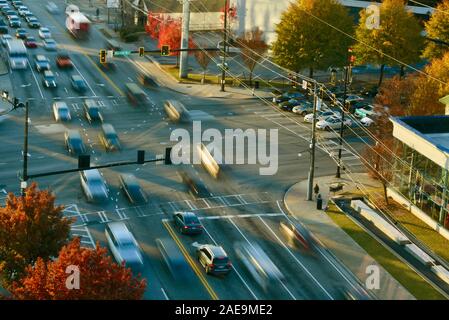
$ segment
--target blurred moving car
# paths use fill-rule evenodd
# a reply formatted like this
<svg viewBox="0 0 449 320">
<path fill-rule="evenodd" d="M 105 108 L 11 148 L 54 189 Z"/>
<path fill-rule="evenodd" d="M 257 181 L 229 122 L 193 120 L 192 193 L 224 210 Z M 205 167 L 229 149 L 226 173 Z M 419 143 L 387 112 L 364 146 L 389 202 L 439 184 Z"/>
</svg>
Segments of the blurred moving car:
<svg viewBox="0 0 449 320">
<path fill-rule="evenodd" d="M 174 241 L 170 238 L 161 238 L 156 240 L 156 245 L 162 257 L 162 259 L 166 265 L 174 279 L 181 281 L 179 284 L 189 285 L 193 278 L 193 274 L 183 255 Z"/>
<path fill-rule="evenodd" d="M 7 34 L 9 31 L 8 27 L 4 20 L 2 19 L 0 19 L 0 34 Z"/>
<path fill-rule="evenodd" d="M 42 83 L 43 81 L 43 86 L 47 88 L 56 88 L 57 86 L 55 78 L 55 76 L 52 71 L 48 70 L 45 70 L 43 74 L 43 78 Z"/>
<path fill-rule="evenodd" d="M 232 264 L 225 251 L 222 247 L 210 244 L 202 244 L 197 247 L 196 252 L 198 260 L 201 266 L 203 266 L 207 274 L 228 274 L 232 268 Z"/>
<path fill-rule="evenodd" d="M 37 44 L 36 39 L 32 36 L 27 36 L 26 41 L 25 39 L 24 43 L 27 48 L 37 48 Z"/>
<path fill-rule="evenodd" d="M 59 53 L 56 58 L 56 63 L 59 68 L 66 68 L 70 69 L 73 68 L 73 64 L 67 52 L 61 52 L 63 53 Z"/>
<path fill-rule="evenodd" d="M 115 260 L 119 264 L 125 263 L 125 266 L 131 268 L 133 272 L 141 271 L 144 264 L 142 253 L 137 241 L 129 230 L 125 223 L 121 222 L 111 222 L 106 225 L 105 230 L 105 234 L 107 241 L 109 247 Z"/>
<path fill-rule="evenodd" d="M 71 119 L 70 111 L 66 103 L 62 101 L 58 101 L 53 103 L 53 111 L 54 117 L 56 121 L 70 121 Z"/>
<path fill-rule="evenodd" d="M 57 6 L 54 2 L 48 2 L 46 6 L 47 11 L 49 11 L 51 13 L 55 14 L 59 12 L 59 10 Z"/>
<path fill-rule="evenodd" d="M 27 37 L 28 33 L 26 29 L 22 28 L 17 28 L 15 34 L 16 38 L 21 39 L 25 39 Z"/>
<path fill-rule="evenodd" d="M 138 205 L 144 204 L 148 202 L 148 199 L 146 194 L 139 183 L 136 177 L 132 174 L 120 174 L 119 176 L 120 186 L 131 203 Z"/>
<path fill-rule="evenodd" d="M 287 240 L 288 245 L 293 248 L 303 249 L 310 252 L 316 245 L 316 243 L 309 231 L 299 222 L 287 221 L 280 221 L 279 229 L 284 236 Z"/>
<path fill-rule="evenodd" d="M 80 171 L 80 178 L 82 189 L 86 197 L 88 202 L 103 202 L 107 200 L 109 194 L 108 190 L 107 185 L 103 177 L 100 173 L 98 169 L 92 169 L 88 170 Z"/>
<path fill-rule="evenodd" d="M 39 72 L 47 70 L 50 70 L 50 62 L 48 58 L 46 56 L 42 55 L 37 55 L 35 59 L 35 62 L 36 70 Z"/>
<path fill-rule="evenodd" d="M 268 291 L 268 289 L 273 287 L 276 283 L 284 278 L 283 275 L 277 267 L 257 243 L 238 242 L 234 244 L 235 252 L 248 271 L 258 284 L 262 287 L 264 291 Z"/>
<path fill-rule="evenodd" d="M 115 130 L 111 124 L 103 124 L 99 136 L 101 142 L 105 148 L 106 151 L 117 151 L 121 149 L 121 147 L 119 139 L 117 134 Z"/>
<path fill-rule="evenodd" d="M 185 171 L 180 171 L 178 172 L 182 180 L 182 182 L 188 186 L 189 190 L 194 196 L 202 198 L 209 197 L 210 193 L 207 189 L 205 185 L 201 181 Z"/>
<path fill-rule="evenodd" d="M 44 39 L 43 45 L 44 43 L 44 49 L 48 51 L 55 51 L 57 50 L 57 46 L 56 42 L 52 39 Z"/>
<path fill-rule="evenodd" d="M 86 153 L 86 149 L 80 133 L 78 130 L 74 129 L 70 129 L 65 132 L 65 144 L 67 149 L 70 154 L 78 155 Z"/>
<path fill-rule="evenodd" d="M 6 46 L 6 43 L 7 41 L 12 39 L 12 36 L 8 34 L 5 34 L 1 36 L 1 40 L 0 40 L 3 46 Z"/>
<path fill-rule="evenodd" d="M 28 27 L 33 29 L 40 28 L 41 26 L 41 25 L 37 18 L 33 16 L 34 17 L 31 17 L 27 18 L 27 21 Z"/>
<path fill-rule="evenodd" d="M 50 30 L 46 27 L 42 27 L 40 28 L 38 33 L 40 38 L 45 39 L 49 39 L 51 38 L 51 34 Z"/>
<path fill-rule="evenodd" d="M 182 234 L 199 234 L 203 232 L 203 227 L 198 218 L 193 212 L 178 212 L 173 215 L 174 224 Z"/>
<path fill-rule="evenodd" d="M 79 75 L 72 75 L 71 78 L 71 84 L 75 91 L 82 93 L 86 91 L 87 89 L 87 85 L 83 78 Z"/>
<path fill-rule="evenodd" d="M 99 109 L 99 107 L 95 100 L 91 99 L 85 99 L 83 104 L 84 114 L 89 123 L 98 122 L 103 122 L 103 117 Z"/>
</svg>

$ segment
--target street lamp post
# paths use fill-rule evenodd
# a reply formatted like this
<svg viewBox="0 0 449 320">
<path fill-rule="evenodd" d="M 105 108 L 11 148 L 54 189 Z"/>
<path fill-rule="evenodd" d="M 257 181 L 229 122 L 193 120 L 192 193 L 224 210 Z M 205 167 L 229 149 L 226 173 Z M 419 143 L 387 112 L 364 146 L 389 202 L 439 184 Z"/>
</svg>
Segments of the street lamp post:
<svg viewBox="0 0 449 320">
<path fill-rule="evenodd" d="M 221 86 L 221 90 L 220 91 L 224 92 L 225 90 L 225 79 L 226 73 L 225 75 L 226 57 L 226 52 L 227 32 L 227 11 L 228 1 L 224 0 L 224 20 L 223 39 L 223 56 L 222 67 Z"/>
</svg>

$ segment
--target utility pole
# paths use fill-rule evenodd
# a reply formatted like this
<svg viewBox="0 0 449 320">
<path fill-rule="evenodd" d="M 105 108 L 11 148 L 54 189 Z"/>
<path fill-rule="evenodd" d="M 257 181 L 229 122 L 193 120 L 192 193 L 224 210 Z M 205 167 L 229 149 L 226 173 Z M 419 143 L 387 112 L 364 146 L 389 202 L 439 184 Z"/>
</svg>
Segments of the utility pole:
<svg viewBox="0 0 449 320">
<path fill-rule="evenodd" d="M 227 33 L 227 21 L 228 1 L 224 0 L 224 19 L 223 38 L 223 51 L 222 68 L 221 87 L 220 91 L 224 92 L 225 90 L 225 80 L 226 72 L 225 74 L 226 62 L 226 53 Z"/>
<path fill-rule="evenodd" d="M 189 41 L 189 31 L 190 13 L 190 9 L 189 5 L 191 0 L 180 0 L 183 4 L 183 13 L 182 26 L 181 45 L 181 49 L 188 49 Z M 181 51 L 180 55 L 180 59 L 179 78 L 188 78 L 188 51 Z"/>
<path fill-rule="evenodd" d="M 317 117 L 316 117 L 318 101 L 317 84 L 316 80 L 313 82 L 314 88 L 314 94 L 313 115 L 312 128 L 310 148 L 310 165 L 308 179 L 307 200 L 311 201 L 313 196 L 314 171 L 315 161 L 316 134 L 316 123 Z"/>
<path fill-rule="evenodd" d="M 348 54 L 352 52 L 352 48 L 348 48 L 346 61 L 349 62 L 347 66 L 345 66 L 344 81 L 343 105 L 340 111 L 341 118 L 341 122 L 339 134 L 339 141 L 338 162 L 337 167 L 336 178 L 341 178 L 341 170 L 342 164 L 341 159 L 342 153 L 342 149 L 344 130 L 345 111 L 346 107 L 347 94 L 347 90 L 349 71 L 349 66 L 351 64 L 353 57 L 352 55 L 350 59 Z"/>
<path fill-rule="evenodd" d="M 25 104 L 25 115 L 24 132 L 24 136 L 23 157 L 23 171 L 21 185 L 21 192 L 22 196 L 25 196 L 25 191 L 27 187 L 28 173 L 27 169 L 28 163 L 28 138 L 29 116 L 29 101 L 27 100 Z"/>
</svg>

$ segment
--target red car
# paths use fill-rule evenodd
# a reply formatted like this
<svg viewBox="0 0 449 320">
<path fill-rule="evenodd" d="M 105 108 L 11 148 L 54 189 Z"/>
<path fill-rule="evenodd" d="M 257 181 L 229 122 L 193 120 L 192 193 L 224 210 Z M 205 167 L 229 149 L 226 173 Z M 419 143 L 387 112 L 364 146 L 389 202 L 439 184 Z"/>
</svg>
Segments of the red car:
<svg viewBox="0 0 449 320">
<path fill-rule="evenodd" d="M 59 68 L 73 68 L 73 64 L 68 54 L 66 53 L 59 53 L 56 59 L 56 63 Z"/>
<path fill-rule="evenodd" d="M 27 37 L 25 41 L 24 42 L 25 46 L 28 48 L 37 48 L 37 43 L 34 37 Z"/>
</svg>

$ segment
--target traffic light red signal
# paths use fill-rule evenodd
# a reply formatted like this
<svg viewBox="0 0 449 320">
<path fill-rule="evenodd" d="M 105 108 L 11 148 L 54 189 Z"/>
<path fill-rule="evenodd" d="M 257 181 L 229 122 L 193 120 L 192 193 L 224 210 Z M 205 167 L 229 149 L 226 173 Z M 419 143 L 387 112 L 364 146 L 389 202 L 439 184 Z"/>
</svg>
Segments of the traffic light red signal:
<svg viewBox="0 0 449 320">
<path fill-rule="evenodd" d="M 106 63 L 106 50 L 102 49 L 100 51 L 100 63 Z"/>
</svg>

